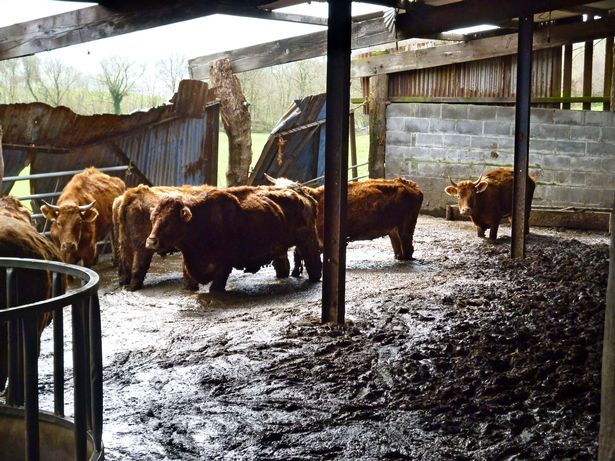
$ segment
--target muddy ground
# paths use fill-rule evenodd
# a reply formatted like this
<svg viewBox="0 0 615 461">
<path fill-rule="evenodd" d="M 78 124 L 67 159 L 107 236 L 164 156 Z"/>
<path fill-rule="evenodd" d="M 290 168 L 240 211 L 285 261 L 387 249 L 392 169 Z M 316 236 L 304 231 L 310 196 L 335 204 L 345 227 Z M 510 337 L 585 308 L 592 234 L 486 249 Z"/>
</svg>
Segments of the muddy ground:
<svg viewBox="0 0 615 461">
<path fill-rule="evenodd" d="M 454 223 L 421 215 L 415 235 L 415 261 L 404 263 L 394 261 L 388 239 L 349 244 L 347 270 L 347 326 L 339 327 L 319 324 L 321 286 L 302 279 L 275 280 L 272 267 L 253 275 L 233 272 L 225 294 L 210 295 L 204 286 L 198 294 L 182 290 L 179 257 L 157 258 L 143 290 L 133 293 L 117 287 L 117 277 L 107 259 L 99 264 L 103 326 L 105 413 L 104 441 L 108 460 L 537 460 L 590 460 L 596 458 L 599 417 L 600 362 L 608 262 L 608 238 L 605 234 L 535 229 L 529 239 L 525 261 L 510 260 L 510 227 L 503 227 L 496 245 L 477 238 L 469 222 Z M 43 339 L 43 360 L 50 357 L 50 331 Z M 50 389 L 50 374 L 43 376 L 41 387 Z"/>
</svg>

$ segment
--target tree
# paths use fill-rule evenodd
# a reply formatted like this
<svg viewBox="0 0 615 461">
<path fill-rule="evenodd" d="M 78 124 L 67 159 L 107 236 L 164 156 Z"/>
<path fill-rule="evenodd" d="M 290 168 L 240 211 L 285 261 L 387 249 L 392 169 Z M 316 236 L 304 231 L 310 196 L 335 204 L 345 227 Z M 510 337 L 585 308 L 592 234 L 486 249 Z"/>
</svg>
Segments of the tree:
<svg viewBox="0 0 615 461">
<path fill-rule="evenodd" d="M 24 76 L 28 90 L 35 101 L 44 102 L 53 106 L 58 106 L 66 104 L 65 99 L 72 88 L 78 77 L 78 73 L 76 69 L 68 65 L 57 59 L 40 59 L 35 56 L 23 59 Z"/>
<path fill-rule="evenodd" d="M 0 61 L 0 101 L 4 103 L 14 103 L 17 99 L 17 92 L 20 81 L 20 75 L 19 73 L 20 61 L 16 59 L 9 60 Z"/>
<path fill-rule="evenodd" d="M 123 100 L 135 85 L 143 74 L 145 70 L 143 66 L 125 57 L 115 56 L 111 56 L 100 61 L 101 69 L 101 73 L 99 77 L 99 81 L 107 90 L 111 96 L 113 108 L 115 114 L 121 114 L 121 105 Z"/>
<path fill-rule="evenodd" d="M 158 72 L 159 79 L 162 83 L 164 88 L 169 91 L 169 95 L 173 95 L 177 90 L 180 81 L 188 77 L 188 71 L 187 60 L 184 55 L 176 53 L 161 59 L 156 63 L 156 68 Z"/>
</svg>

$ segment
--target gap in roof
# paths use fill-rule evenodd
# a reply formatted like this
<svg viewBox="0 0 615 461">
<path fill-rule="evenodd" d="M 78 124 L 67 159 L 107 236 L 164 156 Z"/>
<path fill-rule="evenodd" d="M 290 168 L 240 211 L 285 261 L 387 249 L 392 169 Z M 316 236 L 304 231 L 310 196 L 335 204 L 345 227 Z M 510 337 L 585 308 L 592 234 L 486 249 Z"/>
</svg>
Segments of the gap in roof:
<svg viewBox="0 0 615 461">
<path fill-rule="evenodd" d="M 276 9 L 275 12 L 279 12 L 297 14 L 326 18 L 328 15 L 328 2 L 312 1 L 312 2 Z M 352 16 L 357 16 L 385 10 L 388 9 L 384 6 L 374 4 L 370 4 L 358 2 L 352 2 Z"/>
</svg>

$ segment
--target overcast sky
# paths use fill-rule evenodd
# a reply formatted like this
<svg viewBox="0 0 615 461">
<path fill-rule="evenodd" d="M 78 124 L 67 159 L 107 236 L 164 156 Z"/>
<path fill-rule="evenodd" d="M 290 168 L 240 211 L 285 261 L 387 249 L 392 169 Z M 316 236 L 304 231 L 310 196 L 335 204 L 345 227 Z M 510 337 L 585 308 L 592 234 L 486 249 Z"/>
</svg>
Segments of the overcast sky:
<svg viewBox="0 0 615 461">
<path fill-rule="evenodd" d="M 139 61 L 155 61 L 160 58 L 177 52 L 189 59 L 201 56 L 293 36 L 324 30 L 322 27 L 286 22 L 216 15 L 90 42 L 40 54 L 59 58 L 85 72 L 96 72 L 99 60 L 109 55 L 118 55 L 127 56 Z M 48 16 L 92 5 L 86 3 L 49 0 L 0 0 L 0 27 Z M 327 2 L 313 2 L 277 11 L 326 17 L 327 13 Z M 383 9 L 374 5 L 353 3 L 353 15 L 363 14 Z"/>
</svg>

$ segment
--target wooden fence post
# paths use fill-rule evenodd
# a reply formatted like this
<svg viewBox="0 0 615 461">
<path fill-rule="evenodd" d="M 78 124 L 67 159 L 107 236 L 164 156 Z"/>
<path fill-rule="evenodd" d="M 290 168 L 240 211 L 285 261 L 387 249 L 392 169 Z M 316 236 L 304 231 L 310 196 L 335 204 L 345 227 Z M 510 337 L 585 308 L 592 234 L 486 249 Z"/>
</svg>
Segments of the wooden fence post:
<svg viewBox="0 0 615 461">
<path fill-rule="evenodd" d="M 601 402 L 601 414 L 599 438 L 599 461 L 615 461 L 615 455 L 615 203 L 614 201 L 611 217 L 610 265 L 609 269 L 607 293 L 604 334 L 602 369 Z"/>
<path fill-rule="evenodd" d="M 388 74 L 380 74 L 369 78 L 369 160 L 369 178 L 382 178 L 386 175 L 384 166 L 385 162 L 386 126 L 386 103 L 388 96 Z"/>
</svg>

